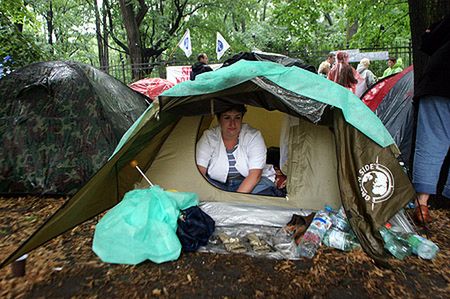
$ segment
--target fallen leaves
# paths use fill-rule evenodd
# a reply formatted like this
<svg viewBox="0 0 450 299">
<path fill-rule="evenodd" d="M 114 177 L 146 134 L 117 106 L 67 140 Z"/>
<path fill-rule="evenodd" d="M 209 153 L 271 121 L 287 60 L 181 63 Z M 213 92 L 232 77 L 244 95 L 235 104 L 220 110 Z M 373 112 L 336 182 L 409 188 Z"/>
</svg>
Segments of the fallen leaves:
<svg viewBox="0 0 450 299">
<path fill-rule="evenodd" d="M 106 264 L 101 262 L 92 251 L 92 237 L 98 218 L 87 222 L 31 252 L 27 262 L 27 272 L 24 278 L 12 278 L 10 266 L 0 270 L 0 298 L 42 297 L 53 298 L 71 297 L 76 298 L 92 298 L 119 297 L 134 298 L 163 297 L 168 298 L 177 297 L 252 298 L 337 297 L 435 297 L 449 298 L 450 268 L 450 212 L 445 210 L 433 210 L 433 216 L 439 220 L 430 225 L 431 237 L 441 248 L 435 260 L 431 261 L 410 257 L 404 261 L 390 260 L 394 270 L 377 268 L 371 259 L 362 250 L 355 250 L 347 253 L 321 246 L 313 260 L 274 260 L 238 255 L 227 255 L 198 253 L 184 254 L 176 261 L 160 264 L 148 262 L 135 266 Z M 25 239 L 63 203 L 64 199 L 23 198 L 16 199 L 0 199 L 0 256 L 4 258 Z"/>
</svg>

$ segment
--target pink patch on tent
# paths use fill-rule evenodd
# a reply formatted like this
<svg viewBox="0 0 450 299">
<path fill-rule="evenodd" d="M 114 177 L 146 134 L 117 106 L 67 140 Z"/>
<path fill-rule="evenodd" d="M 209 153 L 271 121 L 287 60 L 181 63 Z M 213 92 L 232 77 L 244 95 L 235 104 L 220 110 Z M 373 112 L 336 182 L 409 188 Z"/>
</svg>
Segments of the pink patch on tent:
<svg viewBox="0 0 450 299">
<path fill-rule="evenodd" d="M 158 95 L 174 86 L 175 84 L 165 79 L 159 78 L 146 78 L 141 80 L 140 80 L 133 83 L 129 84 L 129 87 L 138 92 L 148 97 L 154 101 Z"/>
</svg>

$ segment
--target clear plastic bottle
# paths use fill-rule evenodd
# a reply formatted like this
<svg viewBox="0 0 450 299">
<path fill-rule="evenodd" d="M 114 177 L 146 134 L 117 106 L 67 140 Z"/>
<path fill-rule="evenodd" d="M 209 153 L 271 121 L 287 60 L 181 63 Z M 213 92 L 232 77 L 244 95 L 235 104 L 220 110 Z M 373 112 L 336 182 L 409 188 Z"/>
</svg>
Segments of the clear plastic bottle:
<svg viewBox="0 0 450 299">
<path fill-rule="evenodd" d="M 326 233 L 323 239 L 323 243 L 327 246 L 335 248 L 341 250 L 346 251 L 350 251 L 360 246 L 356 239 L 352 234 L 344 232 L 340 230 L 335 228 L 330 228 Z"/>
<path fill-rule="evenodd" d="M 385 227 L 380 228 L 381 237 L 382 235 L 384 242 L 384 248 L 388 250 L 392 255 L 398 259 L 403 260 L 407 256 L 411 255 L 411 247 L 409 243 L 402 239 L 398 237 L 395 233 L 390 230 L 391 226 L 388 222 Z"/>
<path fill-rule="evenodd" d="M 332 225 L 331 220 L 327 212 L 323 211 L 318 211 L 304 235 L 303 235 L 297 248 L 297 253 L 301 256 L 309 258 L 313 258 L 316 252 L 319 247 L 324 236 L 326 232 Z"/>
<path fill-rule="evenodd" d="M 435 257 L 439 250 L 439 248 L 435 243 L 416 234 L 410 234 L 408 238 L 408 243 L 411 245 L 413 253 L 424 259 L 432 259 Z"/>
<path fill-rule="evenodd" d="M 325 209 L 329 214 L 332 222 L 333 227 L 334 227 L 344 232 L 348 232 L 350 229 L 349 225 L 346 218 L 345 213 L 342 206 L 337 212 L 330 206 L 326 204 Z"/>
<path fill-rule="evenodd" d="M 421 236 L 414 233 L 410 233 L 396 230 L 392 229 L 391 231 L 394 232 L 397 238 L 404 240 L 411 246 L 411 250 L 413 254 L 417 255 L 423 259 L 433 259 L 439 251 L 439 247 L 431 241 Z"/>
</svg>

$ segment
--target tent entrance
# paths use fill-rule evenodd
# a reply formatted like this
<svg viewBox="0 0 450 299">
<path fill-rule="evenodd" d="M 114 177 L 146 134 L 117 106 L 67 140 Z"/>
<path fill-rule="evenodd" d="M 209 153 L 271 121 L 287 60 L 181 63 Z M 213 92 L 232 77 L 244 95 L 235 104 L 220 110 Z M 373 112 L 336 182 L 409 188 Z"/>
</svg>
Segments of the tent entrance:
<svg viewBox="0 0 450 299">
<path fill-rule="evenodd" d="M 181 118 L 164 142 L 154 160 L 146 172 L 152 182 L 164 188 L 197 193 L 201 201 L 208 202 L 229 202 L 309 209 L 321 209 L 326 203 L 334 207 L 339 207 L 341 203 L 336 170 L 337 164 L 333 133 L 326 127 L 312 124 L 305 120 L 294 118 L 298 124 L 289 124 L 289 134 L 288 185 L 288 194 L 286 198 L 228 192 L 218 189 L 205 180 L 197 169 L 195 159 L 195 152 L 196 142 L 204 130 L 216 122 L 212 116 L 186 116 Z M 264 109 L 249 106 L 248 112 L 243 120 L 261 131 L 266 141 L 267 146 L 279 146 L 280 135 L 288 117 L 286 114 L 276 111 L 268 111 Z M 142 180 L 136 187 L 143 188 L 148 187 L 146 181 Z"/>
</svg>

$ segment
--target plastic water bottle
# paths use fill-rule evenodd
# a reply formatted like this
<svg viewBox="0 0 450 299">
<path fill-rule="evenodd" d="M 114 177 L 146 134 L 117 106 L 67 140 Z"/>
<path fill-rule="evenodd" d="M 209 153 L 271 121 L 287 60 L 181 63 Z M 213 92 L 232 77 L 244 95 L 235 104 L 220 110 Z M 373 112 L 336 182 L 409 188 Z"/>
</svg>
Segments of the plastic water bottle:
<svg viewBox="0 0 450 299">
<path fill-rule="evenodd" d="M 318 211 L 315 216 L 310 225 L 301 239 L 297 249 L 298 255 L 309 258 L 313 258 L 316 252 L 319 247 L 324 236 L 326 232 L 332 225 L 331 220 L 327 212 L 323 211 Z"/>
<path fill-rule="evenodd" d="M 341 231 L 335 228 L 330 228 L 326 233 L 323 239 L 323 242 L 326 246 L 335 248 L 344 251 L 350 251 L 355 248 L 359 247 L 359 244 L 356 239 L 352 234 Z"/>
<path fill-rule="evenodd" d="M 392 229 L 391 231 L 395 233 L 397 238 L 404 240 L 410 244 L 412 253 L 424 259 L 428 259 L 429 260 L 434 258 L 438 252 L 439 248 L 436 244 L 431 241 L 426 239 L 421 236 L 414 233 L 398 232 Z"/>
<path fill-rule="evenodd" d="M 345 213 L 342 206 L 338 212 L 334 211 L 332 207 L 326 204 L 325 209 L 328 213 L 329 213 L 333 227 L 334 227 L 344 232 L 348 232 L 350 229 L 349 225 L 346 219 Z"/>
<path fill-rule="evenodd" d="M 381 237 L 382 235 L 384 242 L 384 248 L 388 250 L 392 255 L 398 259 L 403 260 L 407 256 L 411 255 L 411 247 L 409 243 L 397 237 L 395 233 L 390 230 L 391 226 L 388 222 L 385 227 L 380 228 Z"/>
<path fill-rule="evenodd" d="M 436 255 L 439 250 L 439 248 L 436 244 L 431 241 L 424 238 L 416 234 L 410 234 L 408 238 L 408 242 L 411 246 L 412 250 L 413 253 L 424 259 L 433 259 Z"/>
</svg>

